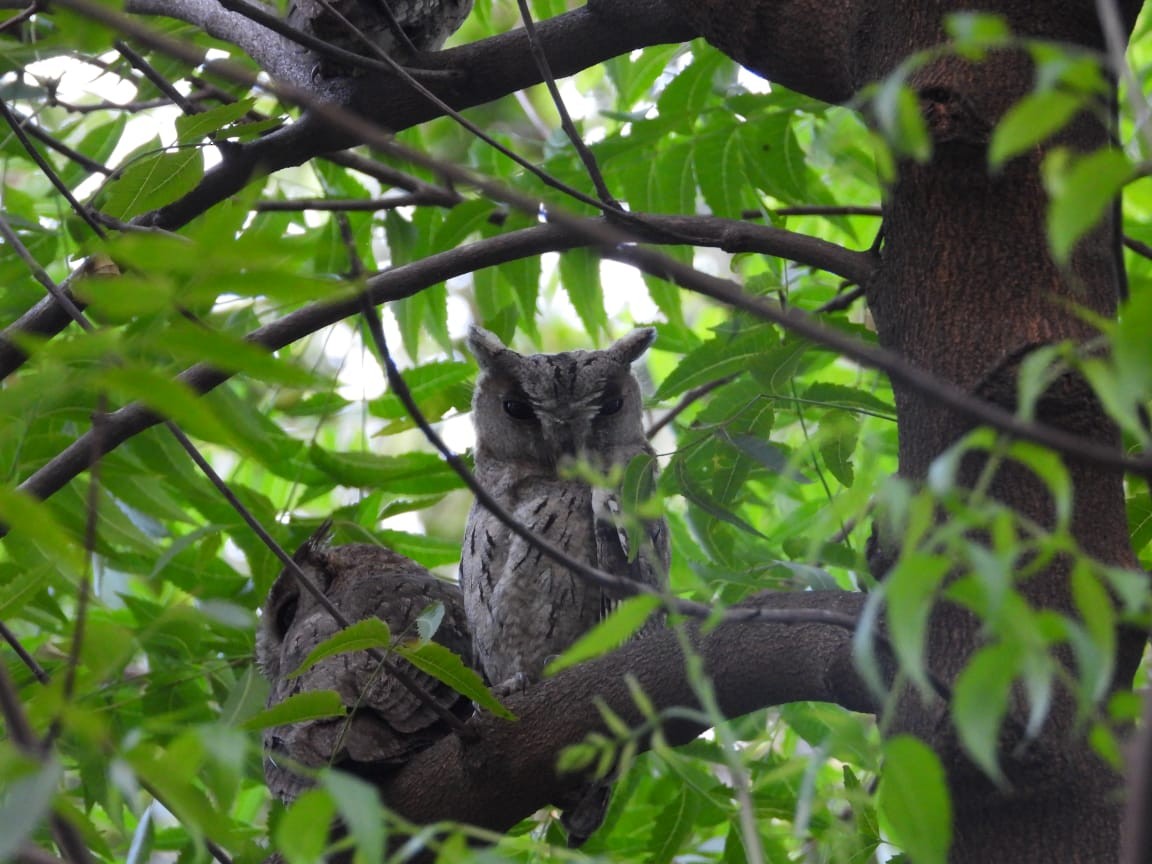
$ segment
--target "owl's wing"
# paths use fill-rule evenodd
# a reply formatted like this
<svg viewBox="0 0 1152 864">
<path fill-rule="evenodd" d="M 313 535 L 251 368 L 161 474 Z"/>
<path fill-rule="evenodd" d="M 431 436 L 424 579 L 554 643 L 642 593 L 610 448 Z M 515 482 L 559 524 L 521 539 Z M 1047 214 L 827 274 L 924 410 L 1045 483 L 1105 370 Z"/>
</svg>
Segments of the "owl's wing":
<svg viewBox="0 0 1152 864">
<path fill-rule="evenodd" d="M 378 778 L 386 766 L 400 764 L 444 736 L 449 728 L 430 701 L 464 719 L 472 713 L 471 703 L 446 685 L 395 657 L 392 661 L 423 691 L 418 696 L 400 682 L 394 673 L 364 650 L 329 656 L 295 677 L 281 677 L 274 681 L 268 704 L 275 705 L 296 693 L 313 690 L 332 690 L 339 694 L 345 716 L 318 718 L 265 730 L 265 779 L 271 791 L 288 802 L 310 785 L 310 780 L 293 769 L 301 765 L 315 769 L 330 764 L 363 776 Z M 472 663 L 471 645 L 458 588 L 442 582 L 405 559 L 381 549 L 352 545 L 325 552 L 326 564 L 336 574 L 326 593 L 348 618 L 356 620 L 372 617 L 383 619 L 400 639 L 414 630 L 416 618 L 434 602 L 445 606 L 441 624 L 433 638 L 459 655 L 467 665 Z M 319 609 L 293 622 L 285 650 L 295 666 L 311 649 L 335 632 L 337 627 L 325 611 Z"/>
<path fill-rule="evenodd" d="M 592 488 L 592 506 L 599 568 L 615 575 L 658 588 L 667 584 L 669 564 L 669 551 L 666 522 L 662 519 L 645 521 L 639 534 L 640 548 L 633 552 L 629 533 L 623 525 L 620 503 L 616 491 L 600 488 Z M 621 598 L 604 592 L 602 596 L 602 615 L 609 614 Z"/>
</svg>

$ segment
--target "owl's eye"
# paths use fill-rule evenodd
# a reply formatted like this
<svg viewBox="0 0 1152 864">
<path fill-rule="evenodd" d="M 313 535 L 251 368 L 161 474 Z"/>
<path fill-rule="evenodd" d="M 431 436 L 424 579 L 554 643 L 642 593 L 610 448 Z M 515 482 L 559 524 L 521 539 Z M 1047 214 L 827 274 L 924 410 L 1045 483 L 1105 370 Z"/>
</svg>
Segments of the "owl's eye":
<svg viewBox="0 0 1152 864">
<path fill-rule="evenodd" d="M 513 399 L 508 399 L 503 401 L 503 408 L 506 414 L 517 420 L 529 420 L 534 419 L 535 414 L 530 404 L 525 401 Z"/>
<path fill-rule="evenodd" d="M 624 401 L 622 397 L 617 397 L 603 401 L 599 411 L 600 416 L 610 416 L 620 411 Z"/>
</svg>

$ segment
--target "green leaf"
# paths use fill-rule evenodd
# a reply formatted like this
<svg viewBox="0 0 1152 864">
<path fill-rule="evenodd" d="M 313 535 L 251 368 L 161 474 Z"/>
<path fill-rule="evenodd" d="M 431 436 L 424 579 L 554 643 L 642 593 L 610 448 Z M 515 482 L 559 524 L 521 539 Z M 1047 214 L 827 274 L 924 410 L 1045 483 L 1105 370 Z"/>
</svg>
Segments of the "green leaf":
<svg viewBox="0 0 1152 864">
<path fill-rule="evenodd" d="M 902 668 L 925 694 L 933 692 L 927 674 L 925 655 L 927 624 L 937 593 L 952 565 L 947 558 L 908 549 L 886 575 L 882 587 L 887 605 L 886 619 L 890 640 Z"/>
<path fill-rule="evenodd" d="M 313 864 L 324 859 L 324 852 L 328 847 L 329 830 L 336 810 L 334 802 L 327 789 L 308 789 L 293 801 L 273 832 L 276 846 L 289 864 Z"/>
<path fill-rule="evenodd" d="M 413 453 L 397 456 L 387 456 L 364 452 L 338 453 L 313 445 L 308 452 L 313 463 L 338 483 L 346 486 L 379 488 L 393 494 L 428 495 L 445 492 L 462 487 L 463 483 L 447 463 L 438 456 L 427 453 Z"/>
<path fill-rule="evenodd" d="M 600 656 L 616 649 L 639 630 L 661 604 L 660 598 L 653 595 L 635 595 L 619 602 L 613 612 L 583 635 L 559 656 L 550 662 L 544 672 L 549 676 L 589 659 Z"/>
<path fill-rule="evenodd" d="M 844 411 L 828 411 L 820 420 L 819 443 L 820 453 L 825 466 L 832 475 L 845 487 L 851 487 L 854 481 L 852 458 L 856 448 L 860 425 L 854 416 Z"/>
<path fill-rule="evenodd" d="M 420 642 L 425 643 L 430 642 L 441 625 L 445 612 L 444 604 L 440 602 L 435 602 L 422 611 L 417 617 L 416 622 L 417 631 Z"/>
<path fill-rule="evenodd" d="M 253 716 L 240 725 L 242 729 L 255 730 L 315 719 L 345 716 L 347 712 L 339 694 L 333 690 L 311 690 L 292 695 L 276 705 Z"/>
<path fill-rule="evenodd" d="M 259 712 L 266 701 L 270 685 L 253 665 L 249 665 L 230 693 L 227 700 L 220 708 L 220 722 L 229 725 L 238 725 Z"/>
<path fill-rule="evenodd" d="M 648 849 L 648 861 L 658 864 L 667 864 L 673 860 L 685 839 L 694 829 L 699 807 L 699 800 L 695 795 L 682 790 L 675 798 L 660 811 L 653 826 L 652 836 Z"/>
<path fill-rule="evenodd" d="M 1045 186 L 1050 196 L 1047 224 L 1050 245 L 1058 262 L 1067 263 L 1073 248 L 1081 237 L 1099 223 L 1126 183 L 1131 179 L 1133 168 L 1126 156 L 1118 150 L 1102 149 L 1083 157 L 1074 158 L 1065 150 L 1052 151 L 1045 160 L 1042 168 Z"/>
<path fill-rule="evenodd" d="M 291 678 L 298 677 L 324 659 L 338 654 L 375 648 L 385 649 L 389 647 L 391 640 L 391 633 L 387 623 L 378 618 L 370 617 L 351 624 L 329 637 L 313 648 L 299 666 L 287 676 Z"/>
<path fill-rule="evenodd" d="M 898 152 L 920 162 L 926 161 L 931 154 L 932 146 L 916 94 L 907 84 L 903 74 L 893 73 L 883 80 L 873 99 L 873 109 L 879 126 L 889 144 Z"/>
<path fill-rule="evenodd" d="M 387 836 L 386 831 L 388 820 L 381 818 L 381 805 L 379 793 L 373 785 L 352 775 L 341 771 L 327 770 L 320 773 L 320 784 L 330 793 L 338 811 L 355 844 L 357 859 L 369 862 L 383 861 Z"/>
<path fill-rule="evenodd" d="M 1112 599 L 1099 578 L 1083 560 L 1077 560 L 1072 573 L 1073 596 L 1087 639 L 1072 641 L 1077 657 L 1077 674 L 1081 682 L 1085 697 L 1092 702 L 1102 699 L 1109 690 L 1114 676 L 1114 662 L 1117 636 L 1115 612 Z"/>
<path fill-rule="evenodd" d="M 661 119 L 685 131 L 689 131 L 703 110 L 714 89 L 713 79 L 725 58 L 714 50 L 702 49 L 694 52 L 694 60 L 665 87 L 656 103 Z"/>
<path fill-rule="evenodd" d="M 664 380 L 653 397 L 655 401 L 662 401 L 693 388 L 746 370 L 765 351 L 779 344 L 773 328 L 766 326 L 753 326 L 737 335 L 721 334 L 688 353 Z"/>
<path fill-rule="evenodd" d="M 595 338 L 602 332 L 607 332 L 608 323 L 604 308 L 604 300 L 600 277 L 600 256 L 586 249 L 578 248 L 560 254 L 559 267 L 561 282 L 589 335 Z"/>
<path fill-rule="evenodd" d="M 53 759 L 45 762 L 34 771 L 15 780 L 7 776 L 5 794 L 0 804 L 0 859 L 5 861 L 16 858 L 16 854 L 34 832 L 38 830 L 48 818 L 57 787 L 63 773 L 60 764 Z"/>
<path fill-rule="evenodd" d="M 879 805 L 899 845 L 916 864 L 945 864 L 952 841 L 952 818 L 950 798 L 944 770 L 936 754 L 920 740 L 906 735 L 898 735 L 884 743 L 884 765 L 878 793 Z"/>
<path fill-rule="evenodd" d="M 102 209 L 109 217 L 125 220 L 171 203 L 191 191 L 203 177 L 203 160 L 201 151 L 196 148 L 184 148 L 171 152 L 163 152 L 144 157 L 125 168 L 122 174 L 104 188 Z"/>
<path fill-rule="evenodd" d="M 865 390 L 822 381 L 813 384 L 803 391 L 802 398 L 806 401 L 831 407 L 837 407 L 850 411 L 856 411 L 892 419 L 896 416 L 895 406 Z"/>
<path fill-rule="evenodd" d="M 214 442 L 233 445 L 237 443 L 227 426 L 222 423 L 199 394 L 186 384 L 142 364 L 134 364 L 107 368 L 100 373 L 99 379 L 108 390 L 127 400 L 137 400 L 164 417 L 173 420 L 190 435 Z"/>
<path fill-rule="evenodd" d="M 747 180 L 745 174 L 742 143 L 735 124 L 714 132 L 697 136 L 694 147 L 694 165 L 701 192 L 713 215 L 731 218 L 739 218 L 746 198 Z"/>
<path fill-rule="evenodd" d="M 25 492 L 0 485 L 0 522 L 10 527 L 6 545 L 10 544 L 17 537 L 34 545 L 68 577 L 72 577 L 82 572 L 84 555 L 77 543 L 60 525 L 49 507 Z"/>
<path fill-rule="evenodd" d="M 1050 90 L 1029 94 L 1010 108 L 998 124 L 993 134 L 988 151 L 989 166 L 998 167 L 1009 159 L 1043 143 L 1052 135 L 1066 126 L 1083 106 L 1083 97 L 1060 90 Z"/>
<path fill-rule="evenodd" d="M 403 657 L 423 672 L 447 684 L 457 692 L 472 700 L 483 709 L 506 720 L 516 720 L 515 716 L 494 697 L 485 685 L 479 674 L 464 664 L 460 657 L 438 643 L 428 642 L 415 647 L 402 644 L 395 647 L 395 653 Z"/>
<path fill-rule="evenodd" d="M 399 531 L 385 529 L 374 533 L 382 545 L 429 568 L 452 564 L 460 559 L 460 540 L 450 540 L 425 534 L 415 534 Z"/>
<path fill-rule="evenodd" d="M 170 323 L 168 327 L 159 330 L 152 336 L 157 349 L 166 352 L 190 365 L 202 362 L 232 374 L 240 373 L 264 382 L 295 387 L 315 387 L 320 381 L 314 374 L 275 356 L 267 350 L 244 339 L 179 320 Z"/>
<path fill-rule="evenodd" d="M 210 134 L 219 130 L 243 118 L 254 107 L 255 99 L 245 98 L 232 103 L 222 104 L 199 113 L 178 116 L 175 121 L 178 139 L 181 144 L 194 144 Z"/>
<path fill-rule="evenodd" d="M 969 661 L 957 678 L 953 690 L 952 713 L 962 746 L 972 759 L 997 783 L 1005 782 L 999 765 L 1000 749 L 999 742 L 1001 725 L 1007 710 L 1012 684 L 1015 679 L 1019 660 L 1018 649 L 1009 644 L 999 643 L 981 648 Z"/>
<path fill-rule="evenodd" d="M 672 473 L 680 492 L 688 501 L 713 518 L 731 525 L 754 536 L 766 539 L 765 535 L 755 529 L 752 525 L 717 502 L 691 479 L 685 466 L 685 460 L 674 461 Z"/>
</svg>

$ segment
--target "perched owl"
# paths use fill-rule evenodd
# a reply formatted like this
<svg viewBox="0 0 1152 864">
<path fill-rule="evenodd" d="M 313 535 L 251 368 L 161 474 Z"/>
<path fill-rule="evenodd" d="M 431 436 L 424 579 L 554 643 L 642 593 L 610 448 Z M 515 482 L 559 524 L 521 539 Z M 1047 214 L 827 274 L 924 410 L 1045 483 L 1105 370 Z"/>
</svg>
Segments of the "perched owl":
<svg viewBox="0 0 1152 864">
<path fill-rule="evenodd" d="M 512 515 L 542 538 L 573 556 L 612 574 L 658 587 L 666 584 L 669 561 L 667 530 L 663 519 L 647 522 L 637 554 L 629 556 L 627 535 L 614 518 L 620 509 L 614 492 L 560 476 L 564 463 L 581 461 L 602 472 L 651 451 L 643 430 L 640 388 L 629 367 L 653 342 L 655 330 L 637 329 L 605 350 L 523 356 L 505 347 L 493 333 L 473 326 L 466 341 L 481 368 L 472 403 L 476 433 L 475 472 L 480 483 Z M 461 585 L 477 658 L 493 685 L 509 688 L 539 679 L 545 664 L 598 622 L 618 599 L 560 566 L 512 532 L 477 502 L 469 515 L 462 548 Z M 599 826 L 607 800 L 607 785 L 595 784 L 565 813 L 570 842 L 577 845 Z"/>
<path fill-rule="evenodd" d="M 439 49 L 447 38 L 458 29 L 471 10 L 473 0 L 291 0 L 287 13 L 287 23 L 334 46 L 372 58 L 376 57 L 360 34 L 398 62 L 405 63 L 412 59 L 405 43 L 397 34 L 389 13 L 416 51 L 430 51 Z M 326 78 L 355 74 L 356 71 L 328 58 L 319 58 L 314 74 Z"/>
<path fill-rule="evenodd" d="M 315 719 L 264 730 L 265 776 L 269 790 L 288 803 L 311 783 L 291 769 L 293 763 L 315 768 L 331 764 L 373 780 L 391 764 L 400 764 L 444 736 L 450 730 L 427 701 L 431 699 L 464 720 L 474 711 L 469 700 L 399 658 L 392 658 L 426 694 L 423 699 L 410 691 L 365 651 L 342 653 L 322 660 L 298 677 L 288 678 L 314 647 L 341 628 L 286 569 L 272 586 L 263 609 L 257 641 L 257 663 L 272 685 L 268 700 L 270 707 L 303 690 L 337 690 L 348 712 L 346 717 Z M 442 604 L 445 613 L 433 638 L 472 665 L 472 649 L 459 589 L 406 558 L 382 547 L 360 544 L 326 547 L 329 526 L 325 523 L 293 556 L 299 567 L 351 623 L 373 616 L 387 622 L 394 638 L 415 635 L 416 618 L 433 604 Z"/>
</svg>

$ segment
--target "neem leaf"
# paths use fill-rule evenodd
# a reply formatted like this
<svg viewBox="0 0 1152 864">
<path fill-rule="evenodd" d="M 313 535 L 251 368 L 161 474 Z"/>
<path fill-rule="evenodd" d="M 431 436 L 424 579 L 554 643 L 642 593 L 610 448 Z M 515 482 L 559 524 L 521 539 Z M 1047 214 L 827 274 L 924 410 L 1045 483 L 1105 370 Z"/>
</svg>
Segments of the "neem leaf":
<svg viewBox="0 0 1152 864">
<path fill-rule="evenodd" d="M 387 624 L 379 618 L 371 617 L 354 623 L 326 639 L 310 651 L 306 658 L 297 669 L 290 673 L 289 678 L 298 677 L 323 659 L 337 654 L 373 648 L 388 649 L 391 639 L 391 633 Z"/>
<path fill-rule="evenodd" d="M 936 754 L 923 742 L 911 736 L 901 735 L 889 739 L 884 746 L 885 759 L 878 795 L 880 809 L 885 815 L 898 843 L 911 859 L 919 864 L 945 864 L 952 839 L 952 818 L 950 798 L 943 768 Z"/>
<path fill-rule="evenodd" d="M 251 717 L 240 726 L 244 729 L 254 730 L 314 719 L 345 716 L 346 710 L 338 693 L 332 690 L 311 690 L 292 695 L 282 702 Z"/>
<path fill-rule="evenodd" d="M 633 635 L 645 622 L 649 616 L 660 604 L 660 597 L 645 594 L 630 597 L 620 602 L 611 614 L 582 636 L 558 657 L 547 666 L 545 673 L 551 675 L 576 664 L 612 651 Z"/>
<path fill-rule="evenodd" d="M 466 696 L 482 708 L 504 719 L 515 720 L 515 715 L 507 709 L 491 694 L 478 673 L 464 664 L 460 657 L 447 648 L 435 642 L 430 642 L 418 646 L 400 645 L 393 648 L 397 654 L 425 673 L 447 684 L 460 694 Z"/>
</svg>

